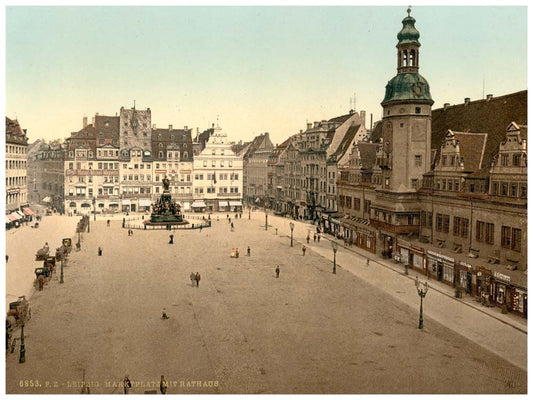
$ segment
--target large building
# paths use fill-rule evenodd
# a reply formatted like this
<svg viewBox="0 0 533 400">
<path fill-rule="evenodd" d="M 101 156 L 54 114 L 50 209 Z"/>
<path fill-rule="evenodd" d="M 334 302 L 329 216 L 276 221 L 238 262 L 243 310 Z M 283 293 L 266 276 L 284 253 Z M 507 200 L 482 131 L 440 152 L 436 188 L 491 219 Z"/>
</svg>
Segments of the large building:
<svg viewBox="0 0 533 400">
<path fill-rule="evenodd" d="M 274 148 L 269 136 L 269 132 L 256 136 L 242 151 L 243 161 L 243 199 L 250 204 L 265 204 L 268 200 L 267 165 L 269 157 Z"/>
<path fill-rule="evenodd" d="M 7 214 L 18 211 L 22 212 L 23 206 L 28 206 L 28 191 L 27 168 L 27 162 L 28 140 L 26 130 L 21 128 L 17 120 L 12 120 L 6 117 L 6 210 Z"/>
<path fill-rule="evenodd" d="M 446 103 L 442 109 L 430 110 L 433 103 L 427 82 L 419 73 L 419 33 L 414 26 L 415 20 L 408 14 L 398 35 L 397 54 L 397 74 L 387 85 L 383 105 L 383 120 L 377 124 L 372 137 L 374 143 L 357 143 L 337 182 L 339 190 L 339 212 L 342 216 L 340 228 L 326 222 L 325 227 L 344 237 L 350 244 L 395 260 L 428 276 L 453 286 L 462 291 L 523 315 L 527 315 L 527 145 L 527 91 L 499 97 L 489 96 L 485 99 L 453 106 Z"/>
<path fill-rule="evenodd" d="M 232 145 L 228 141 L 227 136 L 217 124 L 203 149 L 194 159 L 193 167 L 194 177 L 193 183 L 194 195 L 194 201 L 191 206 L 192 210 L 211 212 L 215 211 L 242 210 L 243 176 L 243 159 L 232 150 Z"/>
</svg>

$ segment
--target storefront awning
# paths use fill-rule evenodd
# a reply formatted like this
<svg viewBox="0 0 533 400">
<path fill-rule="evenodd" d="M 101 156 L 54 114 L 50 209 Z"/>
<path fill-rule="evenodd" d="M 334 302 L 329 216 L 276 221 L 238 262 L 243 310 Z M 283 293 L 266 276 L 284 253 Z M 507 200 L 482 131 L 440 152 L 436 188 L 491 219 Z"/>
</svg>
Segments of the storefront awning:
<svg viewBox="0 0 533 400">
<path fill-rule="evenodd" d="M 184 202 L 183 206 L 184 208 L 184 210 L 189 210 L 190 208 L 190 203 L 188 202 Z"/>
<path fill-rule="evenodd" d="M 20 219 L 25 218 L 25 215 L 19 211 L 18 210 L 13 213 L 14 214 L 20 217 Z"/>
<path fill-rule="evenodd" d="M 226 201 L 219 201 L 219 207 L 226 207 L 228 206 L 228 202 Z"/>
<path fill-rule="evenodd" d="M 91 204 L 89 203 L 82 203 L 81 206 L 83 208 L 87 208 L 91 207 Z"/>
<path fill-rule="evenodd" d="M 9 215 L 6 215 L 6 218 L 12 222 L 19 220 L 17 219 L 20 219 L 15 216 L 11 214 L 7 214 Z"/>
<path fill-rule="evenodd" d="M 139 199 L 139 206 L 144 207 L 149 207 L 151 206 L 151 202 L 150 199 Z"/>
<path fill-rule="evenodd" d="M 104 203 L 100 203 L 99 202 L 98 207 L 103 208 L 104 207 Z"/>
<path fill-rule="evenodd" d="M 130 199 L 124 199 L 123 201 L 122 199 L 122 203 L 123 207 L 125 205 L 131 205 L 131 203 Z"/>
<path fill-rule="evenodd" d="M 195 200 L 191 206 L 193 208 L 197 208 L 206 207 L 206 205 L 203 200 Z"/>
<path fill-rule="evenodd" d="M 112 202 L 108 204 L 110 205 L 108 206 L 113 207 L 118 207 L 119 204 L 116 202 Z"/>
<path fill-rule="evenodd" d="M 34 215 L 33 211 L 29 208 L 25 207 L 27 208 L 23 208 L 23 213 L 26 215 Z"/>
<path fill-rule="evenodd" d="M 51 201 L 51 198 L 48 196 L 46 196 L 42 201 L 42 202 L 46 202 L 46 203 Z"/>
<path fill-rule="evenodd" d="M 232 206 L 242 206 L 242 205 L 241 201 L 229 201 L 229 205 Z"/>
</svg>

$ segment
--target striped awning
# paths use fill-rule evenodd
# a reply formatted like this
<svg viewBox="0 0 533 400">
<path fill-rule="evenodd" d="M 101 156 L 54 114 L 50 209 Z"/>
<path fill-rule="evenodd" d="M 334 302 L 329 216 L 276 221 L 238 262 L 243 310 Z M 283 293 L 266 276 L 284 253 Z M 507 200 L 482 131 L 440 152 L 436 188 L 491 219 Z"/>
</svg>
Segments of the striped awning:
<svg viewBox="0 0 533 400">
<path fill-rule="evenodd" d="M 229 201 L 229 205 L 232 206 L 242 206 L 242 205 L 241 201 Z"/>
<path fill-rule="evenodd" d="M 19 211 L 18 210 L 12 213 L 16 215 L 19 216 L 19 219 L 25 218 L 25 215 Z"/>
<path fill-rule="evenodd" d="M 228 202 L 226 201 L 219 201 L 219 207 L 226 207 L 228 206 Z"/>
<path fill-rule="evenodd" d="M 206 205 L 204 201 L 202 200 L 195 200 L 191 206 L 193 208 L 197 208 L 206 207 Z"/>
<path fill-rule="evenodd" d="M 12 222 L 16 221 L 20 218 L 18 218 L 12 214 L 8 214 L 7 216 L 6 214 L 6 218 Z"/>
<path fill-rule="evenodd" d="M 25 207 L 27 208 L 23 208 L 23 213 L 26 215 L 34 215 L 33 211 L 29 208 Z"/>
</svg>

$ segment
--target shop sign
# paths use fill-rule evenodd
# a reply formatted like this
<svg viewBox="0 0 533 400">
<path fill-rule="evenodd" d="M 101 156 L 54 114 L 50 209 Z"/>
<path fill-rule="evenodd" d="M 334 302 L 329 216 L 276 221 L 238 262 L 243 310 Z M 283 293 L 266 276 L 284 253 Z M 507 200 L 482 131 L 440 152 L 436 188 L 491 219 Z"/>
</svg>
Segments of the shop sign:
<svg viewBox="0 0 533 400">
<path fill-rule="evenodd" d="M 469 269 L 472 268 L 471 264 L 469 264 L 463 261 L 461 261 L 458 263 L 462 266 L 469 268 Z"/>
<path fill-rule="evenodd" d="M 507 283 L 510 283 L 511 279 L 510 277 L 499 272 L 494 272 L 493 275 L 495 278 Z"/>
<path fill-rule="evenodd" d="M 427 250 L 427 254 L 431 255 L 435 257 L 442 258 L 442 259 L 453 263 L 454 261 L 454 259 L 440 254 L 434 252 L 430 250 Z"/>
</svg>

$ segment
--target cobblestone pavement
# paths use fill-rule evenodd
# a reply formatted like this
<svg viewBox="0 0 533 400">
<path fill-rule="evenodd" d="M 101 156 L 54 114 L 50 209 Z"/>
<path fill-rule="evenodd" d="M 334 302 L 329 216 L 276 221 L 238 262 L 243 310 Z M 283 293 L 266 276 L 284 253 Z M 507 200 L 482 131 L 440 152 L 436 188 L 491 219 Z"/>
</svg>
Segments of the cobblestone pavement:
<svg viewBox="0 0 533 400">
<path fill-rule="evenodd" d="M 341 248 L 337 254 L 339 268 L 336 275 L 331 273 L 332 250 L 328 242 L 310 243 L 308 252 L 303 257 L 300 244 L 290 247 L 288 221 L 269 215 L 270 230 L 265 231 L 264 213 L 254 212 L 250 221 L 246 211 L 241 219 L 234 220 L 235 229 L 232 233 L 224 214 L 207 229 L 174 232 L 174 245 L 168 244 L 169 231 L 135 231 L 131 238 L 120 226 L 122 221 L 114 220 L 109 228 L 101 221 L 91 226 L 91 234 L 86 234 L 82 251 L 71 255 L 62 286 L 55 279 L 42 291 L 32 295 L 33 318 L 26 326 L 26 363 L 19 365 L 17 354 L 8 354 L 6 368 L 6 389 L 8 393 L 81 393 L 83 376 L 91 393 L 122 393 L 119 385 L 127 373 L 133 383 L 132 394 L 158 389 L 159 377 L 164 374 L 169 383 L 168 393 L 303 393 L 527 393 L 527 372 L 512 350 L 516 347 L 526 353 L 526 334 L 431 288 L 424 303 L 425 330 L 417 330 L 419 301 L 412 280 L 372 261 L 369 266 L 355 253 Z M 295 237 L 300 243 L 305 237 L 309 225 L 296 222 Z M 192 286 L 189 277 L 192 271 L 202 275 L 199 287 Z M 240 258 L 230 258 L 231 248 L 239 248 Z M 103 256 L 97 256 L 97 246 L 103 246 Z M 170 319 L 160 319 L 164 307 Z M 280 265 L 280 278 L 275 277 L 276 265 Z M 251 247 L 251 257 L 246 256 L 247 245 Z M 438 317 L 449 312 L 449 318 Z"/>
</svg>

